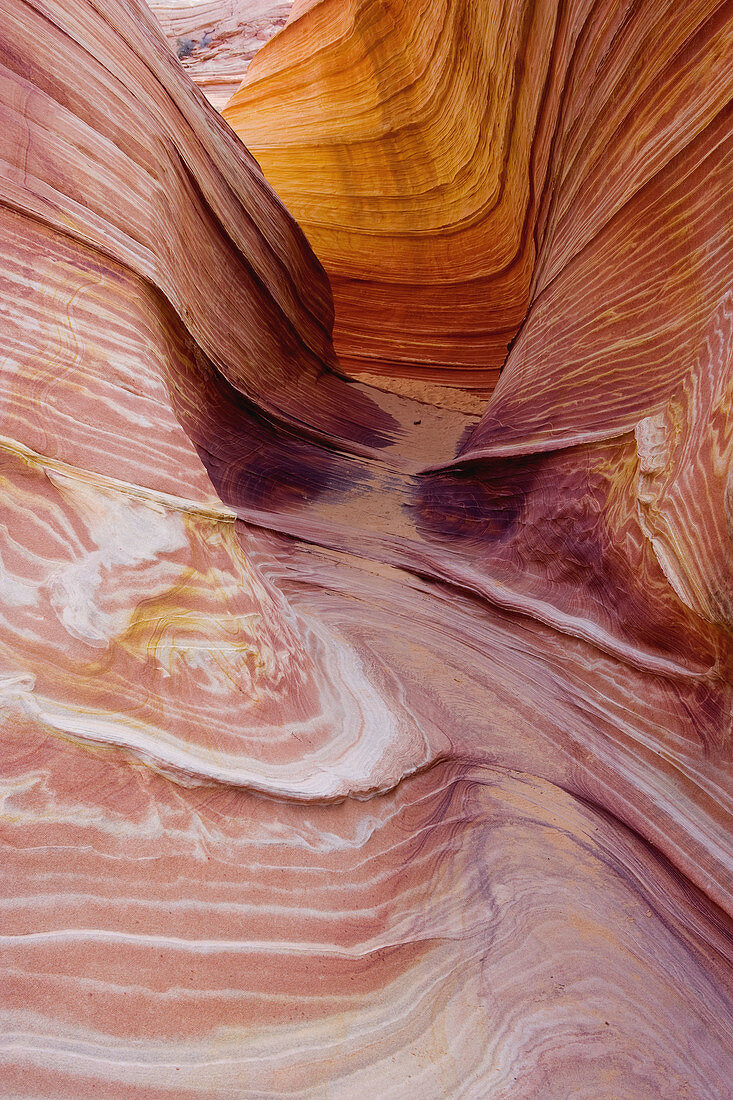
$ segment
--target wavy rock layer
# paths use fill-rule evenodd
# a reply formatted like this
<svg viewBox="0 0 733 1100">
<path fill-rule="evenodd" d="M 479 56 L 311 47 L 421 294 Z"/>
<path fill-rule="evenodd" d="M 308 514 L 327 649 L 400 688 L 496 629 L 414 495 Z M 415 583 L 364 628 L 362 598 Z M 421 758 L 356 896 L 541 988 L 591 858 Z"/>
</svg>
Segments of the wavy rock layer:
<svg viewBox="0 0 733 1100">
<path fill-rule="evenodd" d="M 575 378 L 582 360 L 596 379 L 607 355 L 658 364 L 692 333 L 691 316 L 720 297 L 721 251 L 727 249 L 726 220 L 714 225 L 725 206 L 725 109 L 731 96 L 730 12 L 716 0 L 684 4 L 654 0 L 631 4 L 610 0 L 525 0 L 415 0 L 396 6 L 379 0 L 322 0 L 295 6 L 287 29 L 261 51 L 223 114 L 255 154 L 267 177 L 304 229 L 330 277 L 336 305 L 335 345 L 345 369 L 392 378 L 446 383 L 490 392 L 531 303 L 543 320 L 537 326 L 538 346 L 524 344 L 539 369 L 527 373 L 527 392 L 538 398 L 536 372 L 545 390 L 556 393 L 555 374 Z M 705 173 L 704 189 L 692 182 L 693 174 Z"/>
<path fill-rule="evenodd" d="M 513 129 L 552 183 L 532 189 L 518 153 L 507 209 L 520 210 L 527 185 L 536 207 L 525 321 L 482 419 L 375 390 L 338 374 L 329 283 L 307 242 L 241 144 L 191 84 L 146 7 L 134 0 L 12 0 L 0 25 L 3 351 L 0 558 L 0 955 L 0 1092 L 11 1097 L 332 1096 L 553 1098 L 726 1097 L 731 1081 L 731 537 L 733 498 L 731 231 L 729 86 L 732 16 L 723 6 L 654 4 L 470 9 L 488 40 L 525 73 L 545 71 L 533 50 L 551 50 L 542 117 L 555 120 L 543 147 L 530 111 Z M 299 66 L 296 38 L 332 10 L 322 3 L 282 34 Z M 357 55 L 344 101 L 360 87 Z M 280 133 L 288 135 L 288 101 L 283 91 Z M 456 1 L 446 26 L 468 15 Z"/>
<path fill-rule="evenodd" d="M 290 0 L 151 0 L 149 5 L 185 69 L 215 108 L 221 109 L 239 86 L 251 60 L 264 43 L 285 25 L 291 6 Z"/>
</svg>

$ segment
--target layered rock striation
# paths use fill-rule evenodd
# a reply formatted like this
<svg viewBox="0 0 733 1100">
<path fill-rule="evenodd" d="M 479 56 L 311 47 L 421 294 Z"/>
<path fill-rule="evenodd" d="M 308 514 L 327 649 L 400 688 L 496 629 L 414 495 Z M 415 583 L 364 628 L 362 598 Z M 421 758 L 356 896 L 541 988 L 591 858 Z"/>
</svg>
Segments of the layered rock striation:
<svg viewBox="0 0 733 1100">
<path fill-rule="evenodd" d="M 733 295 L 730 92 L 733 19 L 727 4 L 499 4 L 295 6 L 288 28 L 259 54 L 226 116 L 262 134 L 256 161 L 193 85 L 142 0 L 10 0 L 0 29 L 2 361 L 0 459 L 0 876 L 0 1092 L 11 1097 L 568 1097 L 725 1097 L 731 1082 L 731 618 Z M 488 390 L 502 361 L 503 374 L 481 415 L 386 392 L 345 376 L 367 362 L 375 373 Z M 378 200 L 362 233 L 349 209 L 366 180 Z"/>
<path fill-rule="evenodd" d="M 216 109 L 221 109 L 239 86 L 250 62 L 260 48 L 285 25 L 291 6 L 290 0 L 151 0 L 150 5 L 171 45 L 187 72 Z"/>
<path fill-rule="evenodd" d="M 547 345 L 546 386 L 555 388 L 554 369 L 572 377 L 582 357 L 597 376 L 603 355 L 626 351 L 631 362 L 668 356 L 700 302 L 720 297 L 718 252 L 725 249 L 725 113 L 731 90 L 728 10 L 716 0 L 691 4 L 575 0 L 571 3 L 449 0 L 418 0 L 397 6 L 377 0 L 322 0 L 293 7 L 288 27 L 259 53 L 223 114 L 262 164 L 265 174 L 304 229 L 332 282 L 336 307 L 335 343 L 342 363 L 351 373 L 371 372 L 388 386 L 391 379 L 464 386 L 489 394 L 531 305 L 550 319 L 537 328 Z M 705 189 L 691 182 L 695 172 L 706 174 Z M 628 329 L 638 332 L 638 345 L 628 345 Z M 654 325 L 664 316 L 667 340 Z M 647 326 L 637 323 L 640 309 L 647 313 Z M 717 284 L 703 289 L 700 277 Z"/>
</svg>

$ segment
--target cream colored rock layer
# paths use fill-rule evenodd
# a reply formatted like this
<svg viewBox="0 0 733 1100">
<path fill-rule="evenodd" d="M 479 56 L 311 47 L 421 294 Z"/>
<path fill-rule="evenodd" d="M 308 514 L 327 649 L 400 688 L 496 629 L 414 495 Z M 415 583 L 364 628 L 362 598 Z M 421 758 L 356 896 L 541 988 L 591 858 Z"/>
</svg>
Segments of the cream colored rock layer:
<svg viewBox="0 0 733 1100">
<path fill-rule="evenodd" d="M 606 249 L 572 251 L 595 204 L 574 171 L 593 143 L 572 125 L 553 147 L 554 203 L 536 272 L 538 291 L 493 400 L 481 419 L 344 380 L 330 340 L 334 306 L 323 269 L 245 149 L 192 85 L 147 9 L 135 0 L 12 0 L 0 25 L 2 363 L 0 376 L 0 1094 L 22 1098 L 305 1097 L 554 1098 L 724 1097 L 731 1077 L 731 804 L 730 468 L 730 253 L 721 247 L 729 125 L 700 122 L 722 85 L 699 80 L 653 124 L 660 145 L 680 150 L 677 174 L 645 152 L 649 205 L 621 207 Z M 650 313 L 617 307 L 616 342 L 596 320 L 603 287 L 642 282 L 653 303 L 667 242 L 630 255 L 623 235 L 691 216 L 693 252 L 711 259 L 693 309 L 685 296 L 703 266 L 669 268 L 680 356 L 631 355 L 648 339 Z M 618 48 L 612 71 L 630 73 L 642 15 L 652 47 L 661 6 L 642 4 L 604 19 L 589 9 L 565 99 L 578 121 L 593 96 L 581 76 Z M 702 24 L 712 73 L 731 29 L 722 6 Z M 681 34 L 670 64 L 695 67 L 699 40 Z M 595 338 L 598 370 L 582 365 L 582 334 Z M 493 41 L 517 39 L 508 11 Z M 708 9 L 684 5 L 691 27 Z"/>
</svg>

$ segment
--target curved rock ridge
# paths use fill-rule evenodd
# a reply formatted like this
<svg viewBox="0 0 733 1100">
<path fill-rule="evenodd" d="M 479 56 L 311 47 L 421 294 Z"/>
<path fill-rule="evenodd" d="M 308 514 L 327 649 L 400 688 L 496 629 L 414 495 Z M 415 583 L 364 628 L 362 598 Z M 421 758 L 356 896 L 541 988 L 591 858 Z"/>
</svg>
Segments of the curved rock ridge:
<svg viewBox="0 0 733 1100">
<path fill-rule="evenodd" d="M 521 332 L 522 404 L 537 416 L 550 414 L 537 400 L 537 384 L 556 396 L 558 408 L 574 403 L 573 382 L 609 369 L 604 355 L 625 361 L 631 374 L 646 357 L 653 369 L 692 335 L 691 315 L 719 294 L 724 267 L 714 257 L 727 246 L 726 182 L 730 172 L 722 146 L 731 139 L 724 111 L 730 99 L 729 12 L 718 0 L 685 4 L 652 0 L 632 5 L 616 1 L 414 0 L 397 6 L 380 0 L 321 0 L 294 6 L 288 27 L 259 53 L 223 114 L 255 154 L 266 175 L 305 231 L 330 276 L 336 304 L 335 342 L 342 364 L 351 372 L 443 383 L 490 392 L 532 302 L 541 321 Z M 649 318 L 637 345 L 629 345 L 626 330 L 642 309 Z M 708 183 L 686 195 L 686 178 L 704 172 Z"/>
<path fill-rule="evenodd" d="M 487 325 L 473 365 L 393 354 L 406 316 L 434 349 L 437 295 L 471 340 L 474 283 L 522 326 L 484 415 L 411 399 L 344 378 L 331 338 L 335 310 L 328 276 L 252 157 L 193 85 L 141 0 L 9 0 L 0 29 L 2 353 L 0 455 L 0 1094 L 19 1098 L 344 1097 L 594 1100 L 728 1096 L 733 1075 L 731 784 L 733 509 L 733 267 L 728 162 L 732 16 L 729 5 L 597 4 L 296 4 L 288 28 L 259 54 L 241 97 L 289 171 L 343 172 L 329 216 L 344 264 L 377 261 L 373 240 L 357 258 L 347 192 L 365 180 L 442 250 L 448 218 L 417 185 L 464 110 L 466 142 L 476 137 L 475 194 L 450 176 L 456 216 L 485 211 L 461 230 L 452 283 L 416 278 L 408 307 L 396 288 L 410 258 L 387 221 L 378 246 L 394 253 L 394 278 L 356 276 L 365 329 L 381 318 L 376 370 L 488 388 L 495 368 Z M 325 117 L 348 133 L 383 112 L 380 141 L 298 147 L 293 104 L 307 72 L 301 134 L 310 141 Z M 334 284 L 337 350 L 351 322 L 340 277 L 314 238 Z M 492 265 L 502 248 L 516 257 L 511 295 Z M 500 229 L 530 216 L 533 229 L 518 244 Z M 504 172 L 503 200 L 489 212 L 487 191 Z M 408 182 L 391 177 L 391 155 L 410 162 Z M 408 145 L 387 141 L 398 117 Z"/>
</svg>

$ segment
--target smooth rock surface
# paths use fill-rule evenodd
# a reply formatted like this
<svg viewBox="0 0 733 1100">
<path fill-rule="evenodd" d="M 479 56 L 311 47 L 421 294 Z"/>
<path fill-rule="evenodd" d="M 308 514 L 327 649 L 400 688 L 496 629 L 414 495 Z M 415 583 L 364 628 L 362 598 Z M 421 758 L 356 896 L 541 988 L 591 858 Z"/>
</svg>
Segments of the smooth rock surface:
<svg viewBox="0 0 733 1100">
<path fill-rule="evenodd" d="M 512 291 L 520 332 L 483 414 L 421 402 L 344 378 L 331 338 L 335 307 L 325 270 L 254 160 L 193 84 L 141 0 L 8 0 L 0 27 L 2 367 L 0 566 L 0 1094 L 19 1098 L 352 1097 L 597 1100 L 728 1097 L 733 1076 L 731 976 L 731 606 L 733 495 L 730 113 L 732 13 L 717 4 L 446 5 L 453 41 L 471 15 L 521 73 L 530 100 L 544 71 L 565 74 L 546 85 L 543 187 L 532 192 L 538 234 L 525 254 L 530 278 Z M 329 1 L 294 12 L 288 29 L 257 56 L 239 104 L 276 78 L 276 57 L 312 67 Z M 282 86 L 255 123 L 282 140 L 277 154 L 306 208 L 313 196 L 292 145 L 292 99 Z M 429 345 L 435 315 L 420 295 L 382 315 L 384 348 L 422 326 Z M 538 142 L 532 111 L 518 115 L 511 210 L 525 210 L 526 155 Z M 477 69 L 446 54 L 434 75 L 486 107 Z M 362 283 L 365 320 L 392 292 L 380 276 Z M 358 38 L 344 76 L 341 105 L 359 99 Z M 381 4 L 377 13 L 404 34 L 421 11 Z M 456 250 L 455 327 L 463 324 L 461 297 L 470 250 Z M 335 289 L 337 348 L 344 348 L 345 285 L 329 266 Z M 477 373 L 451 361 L 450 381 L 474 385 Z M 353 263 L 351 223 L 343 221 L 343 263 Z M 390 181 L 383 159 L 373 159 L 370 179 Z M 480 387 L 493 379 L 487 336 Z M 364 7 L 338 7 L 346 29 Z M 426 292 L 453 301 L 441 276 Z"/>
<path fill-rule="evenodd" d="M 343 366 L 353 373 L 373 373 L 386 386 L 392 378 L 419 384 L 438 382 L 489 393 L 521 327 L 523 407 L 547 417 L 537 386 L 572 405 L 574 379 L 606 372 L 608 357 L 625 360 L 632 375 L 648 361 L 661 380 L 682 340 L 687 354 L 726 285 L 729 220 L 731 56 L 729 10 L 717 0 L 621 2 L 617 0 L 410 0 L 399 5 L 378 0 L 318 0 L 294 5 L 287 28 L 260 51 L 223 114 L 258 159 L 267 177 L 305 231 L 331 279 L 336 307 L 335 344 Z M 525 332 L 528 306 L 543 319 Z"/>
</svg>

